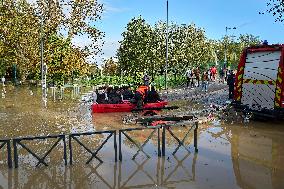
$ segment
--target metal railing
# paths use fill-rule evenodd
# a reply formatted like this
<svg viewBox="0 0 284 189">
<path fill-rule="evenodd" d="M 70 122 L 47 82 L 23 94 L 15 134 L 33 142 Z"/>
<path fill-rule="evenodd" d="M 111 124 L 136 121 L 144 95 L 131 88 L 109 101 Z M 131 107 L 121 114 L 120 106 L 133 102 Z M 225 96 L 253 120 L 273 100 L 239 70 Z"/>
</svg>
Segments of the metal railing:
<svg viewBox="0 0 284 189">
<path fill-rule="evenodd" d="M 183 138 L 184 139 L 179 139 L 171 130 L 171 128 L 178 127 L 180 127 L 181 125 L 177 124 L 165 124 L 140 128 L 131 128 L 127 129 L 119 130 L 119 160 L 122 161 L 122 135 L 123 135 L 132 143 L 139 149 L 131 159 L 135 159 L 137 155 L 138 155 L 140 151 L 148 158 L 150 157 L 143 149 L 156 132 L 157 132 L 158 156 L 165 156 L 166 154 L 166 132 L 168 131 L 171 136 L 178 142 L 178 145 L 172 154 L 172 156 L 176 154 L 180 147 L 183 147 L 187 152 L 191 153 L 188 148 L 184 145 L 186 139 L 188 138 L 190 131 L 194 130 L 194 138 L 193 136 L 195 152 L 198 152 L 197 141 L 198 122 L 196 121 L 192 121 L 185 124 L 187 125 L 182 125 L 184 127 L 190 127 Z M 153 130 L 143 143 L 142 145 L 135 142 L 135 140 L 128 135 L 127 132 L 136 131 L 141 131 L 149 129 Z M 162 130 L 162 138 L 161 140 L 160 134 L 160 130 Z"/>
<path fill-rule="evenodd" d="M 38 160 L 38 163 L 35 165 L 38 166 L 41 164 L 48 166 L 48 165 L 45 161 L 46 158 L 58 144 L 61 141 L 63 141 L 63 158 L 65 162 L 65 165 L 67 165 L 67 155 L 66 148 L 65 135 L 55 135 L 53 136 L 47 136 L 29 137 L 17 138 L 13 139 L 14 157 L 14 162 L 15 168 L 18 168 L 18 158 L 19 160 L 18 151 L 18 145 L 25 149 L 26 151 Z M 24 144 L 21 142 L 24 141 L 45 140 L 47 139 L 58 139 L 52 146 L 44 155 L 43 157 L 40 157 L 34 152 Z"/>
<path fill-rule="evenodd" d="M 181 146 L 185 148 L 184 149 L 190 153 L 191 153 L 187 147 L 186 147 L 184 143 L 186 139 L 187 139 L 189 134 L 192 129 L 194 129 L 194 136 L 193 136 L 195 152 L 198 152 L 197 141 L 198 121 L 194 121 L 187 125 L 182 125 L 185 127 L 190 127 L 188 131 L 186 133 L 182 140 L 179 139 L 171 130 L 171 128 L 177 127 L 181 125 L 173 124 L 175 125 L 168 125 L 162 126 L 162 156 L 165 156 L 166 142 L 166 131 L 168 131 L 171 136 L 178 142 L 178 145 L 172 154 L 173 155 L 175 155 L 177 151 L 178 151 Z"/>
<path fill-rule="evenodd" d="M 69 155 L 70 161 L 70 166 L 73 162 L 73 155 L 72 144 L 72 140 L 75 141 L 81 146 L 88 152 L 91 154 L 91 158 L 85 163 L 88 164 L 93 160 L 91 159 L 96 158 L 100 163 L 104 163 L 103 162 L 97 155 L 98 153 L 112 136 L 114 137 L 114 145 L 115 161 L 117 161 L 117 149 L 116 136 L 116 132 L 115 130 L 111 130 L 109 131 L 102 131 L 92 132 L 80 133 L 70 134 L 69 137 L 69 151 L 70 157 Z M 107 137 L 98 148 L 93 151 L 90 149 L 77 138 L 83 136 L 99 135 L 100 134 L 109 134 Z"/>
<path fill-rule="evenodd" d="M 9 168 L 13 168 L 12 153 L 12 149 L 13 149 L 14 163 L 14 167 L 18 169 L 19 163 L 19 152 L 18 146 L 20 146 L 33 156 L 37 161 L 36 167 L 42 164 L 48 166 L 46 159 L 47 157 L 53 150 L 62 140 L 63 146 L 63 159 L 66 166 L 68 162 L 67 151 L 67 144 L 66 139 L 68 139 L 69 160 L 71 166 L 73 162 L 73 143 L 75 142 L 85 149 L 91 156 L 85 164 L 89 164 L 95 157 L 101 164 L 104 161 L 97 155 L 100 151 L 113 135 L 114 160 L 117 162 L 117 154 L 119 157 L 119 161 L 122 161 L 122 136 L 124 136 L 138 149 L 132 157 L 133 161 L 137 156 L 141 152 L 148 158 L 152 157 L 144 150 L 144 148 L 152 138 L 153 142 L 155 133 L 156 135 L 158 156 L 166 156 L 166 134 L 167 132 L 177 141 L 178 145 L 172 153 L 174 156 L 182 146 L 188 153 L 191 153 L 187 146 L 186 147 L 185 142 L 189 136 L 190 133 L 193 129 L 193 136 L 195 152 L 198 152 L 197 143 L 197 138 L 198 122 L 192 121 L 183 126 L 185 128 L 189 128 L 182 139 L 178 138 L 171 129 L 176 127 L 180 127 L 182 125 L 176 124 L 169 124 L 146 127 L 132 128 L 118 130 L 118 132 L 114 130 L 102 131 L 80 133 L 76 133 L 65 135 L 42 136 L 32 137 L 26 137 L 10 139 L 0 139 L 0 149 L 7 147 L 7 162 Z M 47 140 L 50 139 L 57 139 L 49 150 L 46 151 L 42 157 L 33 151 L 24 144 L 23 141 Z M 107 135 L 106 137 L 98 147 L 94 150 L 92 150 L 85 145 L 79 138 L 84 136 L 103 135 L 101 134 Z M 145 137 L 147 139 L 141 144 L 135 141 L 134 137 L 131 137 L 128 133 L 132 131 L 143 131 L 145 130 L 152 130 L 149 135 Z M 117 132 L 118 134 L 118 139 L 119 145 L 117 150 Z M 11 140 L 13 143 L 13 148 L 11 146 Z M 159 135 L 162 131 L 162 136 Z"/>
<path fill-rule="evenodd" d="M 156 132 L 158 132 L 158 138 L 157 136 L 158 142 L 158 156 L 161 156 L 160 141 L 160 127 L 153 127 L 149 128 L 131 128 L 127 129 L 119 130 L 119 160 L 122 161 L 122 135 L 123 135 L 138 148 L 138 151 L 133 155 L 132 159 L 135 159 L 137 155 L 138 155 L 140 151 L 144 154 L 145 154 L 147 158 L 150 158 L 150 154 L 149 156 L 143 149 L 145 145 L 146 145 Z M 136 131 L 142 131 L 145 130 L 153 130 L 151 133 L 143 143 L 142 145 L 141 145 L 134 141 L 134 139 L 130 137 L 127 133 L 127 132 Z"/>
</svg>

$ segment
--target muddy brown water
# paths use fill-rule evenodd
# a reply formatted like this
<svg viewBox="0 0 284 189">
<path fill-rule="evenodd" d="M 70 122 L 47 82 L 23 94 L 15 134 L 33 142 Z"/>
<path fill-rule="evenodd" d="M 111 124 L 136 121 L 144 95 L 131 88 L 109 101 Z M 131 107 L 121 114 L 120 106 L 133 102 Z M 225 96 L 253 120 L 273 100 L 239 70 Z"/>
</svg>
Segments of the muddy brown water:
<svg viewBox="0 0 284 189">
<path fill-rule="evenodd" d="M 177 146 L 176 141 L 167 134 L 166 158 L 157 158 L 157 143 L 155 134 L 145 148 L 145 152 L 152 157 L 148 158 L 140 152 L 135 160 L 130 159 L 138 149 L 124 137 L 122 140 L 123 162 L 114 163 L 113 137 L 111 138 L 97 155 L 105 162 L 101 164 L 95 159 L 89 164 L 84 164 L 90 157 L 89 153 L 74 142 L 73 165 L 65 166 L 62 156 L 62 143 L 58 145 L 47 158 L 48 167 L 42 166 L 36 167 L 37 162 L 34 157 L 22 148 L 19 151 L 19 168 L 7 169 L 6 151 L 3 147 L 0 151 L 0 188 L 77 188 L 219 188 L 248 188 L 279 189 L 284 188 L 284 122 L 254 122 L 247 124 L 224 124 L 216 126 L 209 124 L 200 126 L 198 133 L 198 153 L 194 153 L 192 134 L 185 141 L 192 153 L 188 153 L 182 146 L 175 155 L 171 154 Z M 81 103 L 77 100 L 69 100 L 66 93 L 66 99 L 54 102 L 49 100 L 47 109 L 42 108 L 40 92 L 34 88 L 22 87 L 6 87 L 6 94 L 0 98 L 0 138 L 13 138 L 27 136 L 38 136 L 54 134 L 67 134 L 77 132 L 83 132 L 125 128 L 132 127 L 139 127 L 139 125 L 124 125 L 121 118 L 127 113 L 107 114 L 99 114 L 91 115 L 88 103 Z M 55 140 L 43 141 L 25 142 L 25 144 L 42 157 Z M 105 139 L 107 135 L 100 135 L 96 137 L 84 137 L 79 139 L 88 147 L 94 149 Z M 142 132 L 134 132 L 128 134 L 142 144 L 150 133 L 149 129 Z M 182 139 L 187 131 L 188 127 L 172 129 L 175 134 Z"/>
</svg>

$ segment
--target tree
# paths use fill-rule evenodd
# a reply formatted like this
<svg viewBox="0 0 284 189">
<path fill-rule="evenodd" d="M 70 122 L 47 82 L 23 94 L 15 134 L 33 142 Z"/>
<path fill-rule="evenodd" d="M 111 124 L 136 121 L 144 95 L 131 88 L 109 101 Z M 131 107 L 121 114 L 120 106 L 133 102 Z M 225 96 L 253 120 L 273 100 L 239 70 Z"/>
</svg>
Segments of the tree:
<svg viewBox="0 0 284 189">
<path fill-rule="evenodd" d="M 86 44 L 83 48 L 88 55 L 96 55 L 101 50 L 100 48 L 99 41 L 102 40 L 103 33 L 97 29 L 94 25 L 95 21 L 99 20 L 101 18 L 100 14 L 102 13 L 103 9 L 103 5 L 96 0 L 90 0 L 86 1 L 78 0 L 37 0 L 33 6 L 38 11 L 34 14 L 38 14 L 44 21 L 44 32 L 47 37 L 51 34 L 60 32 L 63 34 L 68 32 L 68 38 L 72 40 L 75 36 L 85 35 L 92 40 L 92 43 Z"/>
<path fill-rule="evenodd" d="M 236 39 L 232 36 L 227 36 L 219 40 L 208 39 L 204 29 L 198 27 L 194 24 L 182 25 L 171 23 L 168 28 L 168 71 L 169 75 L 174 75 L 176 79 L 178 76 L 183 75 L 188 67 L 199 67 L 202 69 L 208 69 L 210 66 L 219 62 L 224 62 L 226 50 L 227 63 L 234 67 L 238 64 L 240 55 L 244 47 L 254 45 L 260 43 L 259 38 L 249 34 L 241 35 Z M 129 76 L 133 77 L 136 82 L 140 81 L 144 71 L 146 71 L 154 78 L 157 74 L 162 75 L 165 73 L 166 53 L 166 33 L 167 27 L 165 22 L 159 21 L 153 27 L 150 25 L 140 17 L 132 19 L 128 24 L 126 30 L 122 35 L 123 39 L 117 52 L 118 62 L 117 74 L 124 72 Z"/>
<path fill-rule="evenodd" d="M 117 52 L 118 61 L 119 65 L 119 69 L 125 71 L 126 75 L 131 75 L 137 78 L 141 77 L 140 73 L 147 69 L 149 64 L 152 60 L 153 56 L 150 56 L 153 54 L 151 46 L 154 45 L 152 40 L 154 36 L 152 31 L 150 25 L 146 23 L 144 19 L 140 15 L 140 17 L 132 19 L 127 25 L 126 31 L 122 33 L 123 39 L 120 43 L 120 46 Z"/>
<path fill-rule="evenodd" d="M 283 22 L 284 18 L 283 19 L 284 7 L 284 1 L 282 0 L 269 0 L 268 4 L 267 2 L 267 8 L 268 6 L 267 12 L 272 14 L 272 15 L 276 17 L 275 20 L 275 22 Z"/>
<path fill-rule="evenodd" d="M 0 5 L 0 56 L 1 72 L 8 70 L 15 64 L 21 70 L 23 77 L 39 78 L 40 70 L 40 47 L 41 33 L 43 33 L 44 48 L 45 54 L 44 60 L 49 68 L 50 76 L 54 79 L 55 75 L 55 71 L 64 77 L 76 74 L 85 74 L 88 69 L 86 58 L 100 53 L 101 47 L 100 42 L 104 34 L 94 26 L 95 21 L 100 19 L 100 15 L 103 9 L 102 4 L 99 4 L 97 0 L 82 1 L 76 0 L 38 0 L 32 4 L 27 2 L 27 0 L 4 0 Z M 76 47 L 70 43 L 75 37 L 81 35 L 85 35 L 93 41 L 83 47 Z M 59 65 L 67 69 L 57 69 Z M 64 50 L 63 45 L 69 50 Z M 60 54 L 61 58 L 58 58 Z"/>
<path fill-rule="evenodd" d="M 38 46 L 39 38 L 39 33 L 38 24 L 36 18 L 33 14 L 34 9 L 24 0 L 15 2 L 11 0 L 5 0 L 0 6 L 0 61 L 3 67 L 3 70 L 11 69 L 12 66 L 15 65 L 21 70 L 23 77 L 25 77 L 30 74 L 31 70 L 35 67 L 39 59 L 39 50 Z"/>
<path fill-rule="evenodd" d="M 104 61 L 104 64 L 102 66 L 102 71 L 104 75 L 113 76 L 119 73 L 117 73 L 118 71 L 118 67 L 117 62 L 114 61 L 112 57 Z"/>
<path fill-rule="evenodd" d="M 122 34 L 124 38 L 123 39 L 117 53 L 119 68 L 126 71 L 129 75 L 139 78 L 144 71 L 147 71 L 153 78 L 157 74 L 161 74 L 165 71 L 166 53 L 166 23 L 161 21 L 158 22 L 152 27 L 148 24 L 141 17 L 134 18 L 128 23 L 126 31 Z M 193 24 L 189 25 L 181 26 L 172 23 L 169 27 L 169 53 L 168 72 L 174 74 L 180 74 L 185 71 L 186 68 L 190 66 L 199 66 L 209 61 L 211 57 L 210 43 L 205 36 L 205 31 L 202 29 L 197 27 Z"/>
<path fill-rule="evenodd" d="M 48 67 L 48 75 L 50 79 L 54 82 L 62 82 L 68 78 L 72 78 L 80 76 L 86 75 L 89 67 L 85 60 L 85 56 L 81 49 L 73 46 L 70 39 L 59 36 L 54 34 L 50 36 L 46 45 L 45 54 L 45 60 Z"/>
<path fill-rule="evenodd" d="M 244 49 L 245 48 L 251 46 L 260 44 L 261 42 L 258 36 L 254 36 L 250 34 L 241 34 L 236 40 L 233 38 L 237 36 L 226 36 L 221 39 L 222 40 L 216 41 L 212 41 L 212 46 L 213 50 L 216 54 L 217 59 L 221 62 L 225 62 L 225 52 L 226 50 L 227 63 L 232 66 L 235 67 L 238 65 L 240 56 Z"/>
</svg>

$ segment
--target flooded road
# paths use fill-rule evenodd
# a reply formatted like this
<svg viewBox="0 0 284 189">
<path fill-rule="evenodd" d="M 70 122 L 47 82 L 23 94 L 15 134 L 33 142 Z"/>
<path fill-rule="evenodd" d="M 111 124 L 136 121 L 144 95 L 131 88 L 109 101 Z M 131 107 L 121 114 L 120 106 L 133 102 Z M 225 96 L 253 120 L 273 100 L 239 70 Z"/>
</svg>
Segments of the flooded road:
<svg viewBox="0 0 284 189">
<path fill-rule="evenodd" d="M 144 151 L 151 156 L 147 158 L 141 151 L 133 161 L 132 157 L 138 149 L 124 136 L 122 146 L 123 158 L 121 162 L 115 162 L 114 155 L 114 138 L 111 137 L 97 155 L 105 162 L 101 163 L 95 158 L 87 165 L 86 161 L 90 158 L 91 154 L 73 139 L 73 164 L 70 166 L 70 154 L 67 152 L 68 165 L 64 165 L 62 141 L 53 150 L 46 159 L 47 167 L 43 165 L 36 166 L 37 162 L 35 158 L 23 148 L 19 148 L 19 168 L 7 169 L 7 151 L 4 147 L 0 151 L 0 188 L 106 188 L 225 188 L 250 188 L 279 189 L 284 188 L 284 122 L 252 122 L 245 125 L 241 124 L 218 125 L 208 124 L 200 125 L 198 132 L 198 153 L 194 152 L 192 133 L 185 140 L 191 154 L 181 146 L 175 155 L 171 155 L 178 145 L 175 139 L 169 135 L 166 136 L 166 157 L 158 158 L 156 134 L 145 146 Z M 60 134 L 68 134 L 78 132 L 88 132 L 126 128 L 139 127 L 139 125 L 124 125 L 121 118 L 127 113 L 113 114 L 99 114 L 91 115 L 89 105 L 75 100 L 66 99 L 54 102 L 49 100 L 47 109 L 42 108 L 41 103 L 40 92 L 35 89 L 6 87 L 6 95 L 0 99 L 0 139 L 28 136 L 36 136 Z M 24 141 L 23 143 L 42 157 L 51 147 L 56 139 L 40 141 Z M 96 136 L 80 137 L 80 141 L 93 151 L 108 137 L 107 133 Z M 141 146 L 150 134 L 150 130 L 128 132 Z M 182 140 L 189 127 L 182 127 L 171 130 Z"/>
</svg>

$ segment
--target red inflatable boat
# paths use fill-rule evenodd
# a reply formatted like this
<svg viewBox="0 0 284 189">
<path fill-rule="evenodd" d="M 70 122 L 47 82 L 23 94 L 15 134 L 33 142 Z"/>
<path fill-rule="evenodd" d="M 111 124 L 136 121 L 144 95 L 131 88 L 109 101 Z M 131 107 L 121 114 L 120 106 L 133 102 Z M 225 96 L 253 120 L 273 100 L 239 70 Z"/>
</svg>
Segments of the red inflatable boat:
<svg viewBox="0 0 284 189">
<path fill-rule="evenodd" d="M 128 101 L 123 101 L 123 103 L 119 104 L 92 104 L 92 112 L 95 113 L 102 113 L 119 112 L 131 112 L 136 106 L 136 105 L 131 103 Z M 165 101 L 159 101 L 161 102 L 152 103 L 148 103 L 144 104 L 143 108 L 162 108 L 166 106 L 167 104 L 167 102 Z"/>
</svg>

